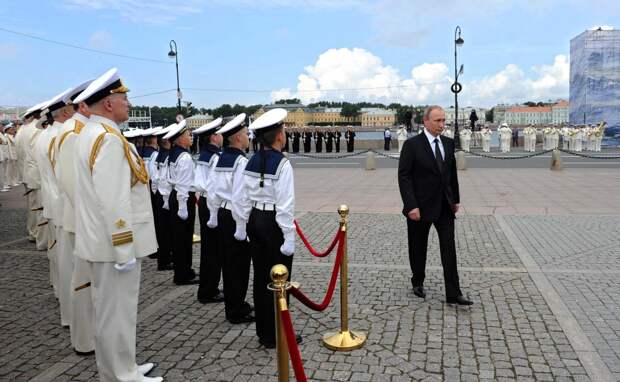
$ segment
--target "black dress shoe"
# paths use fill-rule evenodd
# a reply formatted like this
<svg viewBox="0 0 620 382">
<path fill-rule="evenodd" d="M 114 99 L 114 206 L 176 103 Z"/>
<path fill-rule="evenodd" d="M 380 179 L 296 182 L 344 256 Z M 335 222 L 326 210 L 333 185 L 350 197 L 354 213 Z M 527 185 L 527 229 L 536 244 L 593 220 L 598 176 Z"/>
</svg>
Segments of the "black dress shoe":
<svg viewBox="0 0 620 382">
<path fill-rule="evenodd" d="M 413 289 L 414 295 L 415 295 L 421 298 L 425 298 L 426 297 L 426 293 L 423 287 L 424 286 L 414 286 Z"/>
<path fill-rule="evenodd" d="M 459 305 L 468 306 L 473 305 L 473 302 L 469 300 L 468 300 L 462 296 L 457 296 L 459 297 L 446 298 L 446 303 L 451 304 L 455 304 Z"/>
<path fill-rule="evenodd" d="M 235 324 L 239 324 L 246 323 L 255 322 L 255 316 L 251 314 L 247 314 L 247 315 L 240 317 L 231 318 L 227 318 L 230 323 Z"/>
<path fill-rule="evenodd" d="M 224 302 L 224 296 L 222 292 L 217 292 L 219 293 L 214 296 L 206 298 L 198 298 L 198 301 L 203 304 L 215 303 L 219 303 Z"/>
<path fill-rule="evenodd" d="M 96 354 L 94 350 L 87 352 L 81 352 L 74 349 L 75 354 L 79 356 L 88 356 Z"/>
<path fill-rule="evenodd" d="M 158 265 L 157 270 L 160 271 L 165 271 L 172 270 L 174 269 L 172 264 L 165 264 L 161 265 Z"/>
<path fill-rule="evenodd" d="M 195 285 L 199 283 L 199 280 L 195 279 L 189 279 L 191 280 L 175 281 L 173 282 L 177 285 Z"/>
<path fill-rule="evenodd" d="M 259 338 L 259 343 L 265 347 L 266 348 L 271 349 L 276 348 L 276 343 L 274 342 L 268 341 L 264 341 L 260 339 Z M 301 335 L 297 335 L 296 338 L 296 343 L 298 344 L 302 343 L 303 339 Z"/>
</svg>

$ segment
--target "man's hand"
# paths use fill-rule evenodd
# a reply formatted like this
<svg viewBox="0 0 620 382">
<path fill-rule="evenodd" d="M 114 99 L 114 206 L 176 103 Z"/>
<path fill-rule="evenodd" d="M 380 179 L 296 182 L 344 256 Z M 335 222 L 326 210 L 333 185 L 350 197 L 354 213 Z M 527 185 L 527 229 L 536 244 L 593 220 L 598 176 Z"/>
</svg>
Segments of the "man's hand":
<svg viewBox="0 0 620 382">
<path fill-rule="evenodd" d="M 409 219 L 410 219 L 414 221 L 419 221 L 421 217 L 419 208 L 412 209 L 414 210 L 409 211 L 408 215 Z"/>
<path fill-rule="evenodd" d="M 455 214 L 459 211 L 460 205 L 461 204 L 453 204 L 452 207 L 453 213 Z"/>
</svg>

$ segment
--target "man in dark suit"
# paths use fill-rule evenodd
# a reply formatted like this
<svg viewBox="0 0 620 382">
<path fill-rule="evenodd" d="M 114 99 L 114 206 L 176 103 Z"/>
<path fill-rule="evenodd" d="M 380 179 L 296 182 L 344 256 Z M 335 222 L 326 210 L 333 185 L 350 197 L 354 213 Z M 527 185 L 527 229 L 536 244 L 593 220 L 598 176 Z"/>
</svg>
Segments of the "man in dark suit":
<svg viewBox="0 0 620 382">
<path fill-rule="evenodd" d="M 409 258 L 413 274 L 412 281 L 414 293 L 417 297 L 425 298 L 424 284 L 428 237 L 431 225 L 434 225 L 438 234 L 444 278 L 447 303 L 471 306 L 472 302 L 463 297 L 459 284 L 454 233 L 455 214 L 458 210 L 460 201 L 458 180 L 454 153 L 455 147 L 454 140 L 441 135 L 445 122 L 445 113 L 440 106 L 429 106 L 425 111 L 423 119 L 425 128 L 422 133 L 410 138 L 404 143 L 399 161 L 398 178 L 400 191 L 404 206 L 403 213 L 407 219 Z"/>
</svg>

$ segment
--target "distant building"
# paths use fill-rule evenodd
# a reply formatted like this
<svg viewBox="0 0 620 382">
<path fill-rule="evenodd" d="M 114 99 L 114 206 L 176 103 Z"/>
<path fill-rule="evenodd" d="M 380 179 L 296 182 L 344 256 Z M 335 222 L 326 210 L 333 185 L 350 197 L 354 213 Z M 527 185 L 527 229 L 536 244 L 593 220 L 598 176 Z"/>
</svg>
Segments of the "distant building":
<svg viewBox="0 0 620 382">
<path fill-rule="evenodd" d="M 396 125 L 396 111 L 390 109 L 374 108 L 361 108 L 361 122 L 362 126 L 375 127 L 390 127 Z"/>
<path fill-rule="evenodd" d="M 610 133 L 614 129 L 620 129 L 620 30 L 604 30 L 600 28 L 596 30 L 587 30 L 571 40 L 570 47 L 570 123 L 575 124 L 587 123 L 592 124 L 604 121 L 613 129 L 607 129 Z"/>
<path fill-rule="evenodd" d="M 374 108 L 362 108 L 358 116 L 354 117 L 346 117 L 341 115 L 342 108 L 338 107 L 334 108 L 322 107 L 309 108 L 302 104 L 273 104 L 263 106 L 252 115 L 251 119 L 254 120 L 267 111 L 276 108 L 284 108 L 289 112 L 284 122 L 285 125 L 291 127 L 300 127 L 312 125 L 322 126 L 341 125 L 359 125 L 371 127 L 387 127 L 396 125 L 396 112 L 390 109 Z"/>
<path fill-rule="evenodd" d="M 201 126 L 214 120 L 214 117 L 208 114 L 197 114 L 186 118 L 186 122 L 189 129 L 193 130 L 198 128 Z"/>
<path fill-rule="evenodd" d="M 559 124 L 568 122 L 568 102 L 564 100 L 560 100 L 554 104 L 546 106 L 513 106 L 502 109 L 503 116 L 496 116 L 499 107 L 496 107 L 494 114 L 494 123 L 501 123 L 505 122 L 510 125 L 536 125 Z"/>
</svg>

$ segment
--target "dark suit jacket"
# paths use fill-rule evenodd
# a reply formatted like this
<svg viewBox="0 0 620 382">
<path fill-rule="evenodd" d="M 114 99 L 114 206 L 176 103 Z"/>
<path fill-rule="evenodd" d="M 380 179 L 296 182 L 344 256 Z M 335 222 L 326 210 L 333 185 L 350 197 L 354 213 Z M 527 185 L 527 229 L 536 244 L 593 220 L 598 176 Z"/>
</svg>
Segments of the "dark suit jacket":
<svg viewBox="0 0 620 382">
<path fill-rule="evenodd" d="M 455 157 L 454 153 L 455 149 L 454 140 L 447 137 L 441 136 L 441 141 L 444 147 L 445 155 L 442 172 L 437 164 L 430 143 L 423 132 L 405 141 L 400 156 L 398 172 L 398 180 L 400 192 L 404 204 L 402 212 L 406 216 L 412 209 L 419 208 L 422 221 L 437 221 L 440 217 L 442 205 L 445 200 L 451 205 L 460 203 L 460 198 Z"/>
</svg>

